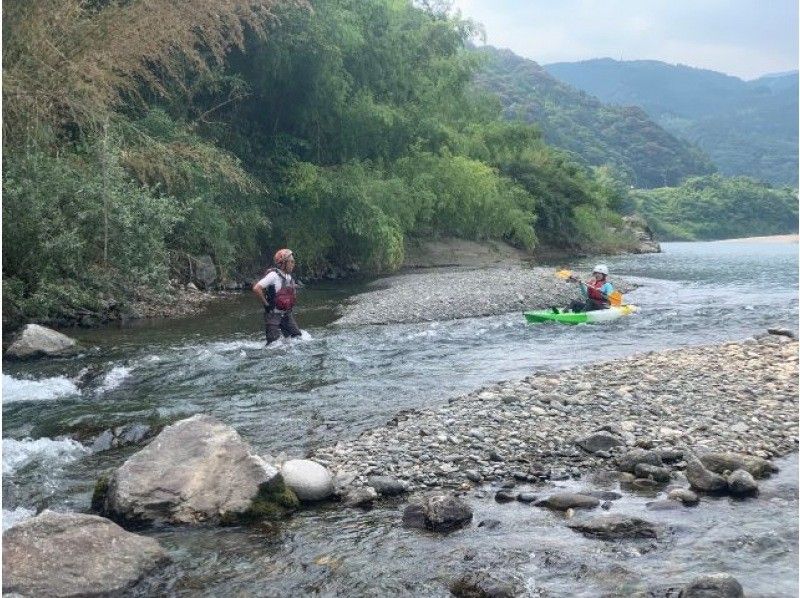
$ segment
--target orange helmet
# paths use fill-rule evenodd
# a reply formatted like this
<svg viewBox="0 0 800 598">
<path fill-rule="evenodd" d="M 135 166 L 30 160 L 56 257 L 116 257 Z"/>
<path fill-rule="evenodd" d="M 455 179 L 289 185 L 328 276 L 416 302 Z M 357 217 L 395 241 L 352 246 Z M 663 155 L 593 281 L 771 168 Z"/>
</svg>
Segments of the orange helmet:
<svg viewBox="0 0 800 598">
<path fill-rule="evenodd" d="M 277 251 L 274 256 L 274 263 L 277 265 L 281 265 L 286 263 L 289 259 L 293 257 L 292 251 L 284 248 Z"/>
</svg>

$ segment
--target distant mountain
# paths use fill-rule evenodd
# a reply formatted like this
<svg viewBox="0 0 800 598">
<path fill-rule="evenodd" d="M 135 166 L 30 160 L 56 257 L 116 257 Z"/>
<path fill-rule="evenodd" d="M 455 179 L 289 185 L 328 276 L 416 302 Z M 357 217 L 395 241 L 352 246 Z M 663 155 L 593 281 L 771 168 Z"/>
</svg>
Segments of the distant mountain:
<svg viewBox="0 0 800 598">
<path fill-rule="evenodd" d="M 798 174 L 798 72 L 778 73 L 747 82 L 735 77 L 713 71 L 655 61 L 620 61 L 604 58 L 579 62 L 554 63 L 543 67 L 553 76 L 597 97 L 602 101 L 624 106 L 633 105 L 640 106 L 667 130 L 696 144 L 707 152 L 724 175 L 746 175 L 774 183 L 796 185 Z"/>
<path fill-rule="evenodd" d="M 686 176 L 708 174 L 715 170 L 708 157 L 687 142 L 678 139 L 653 121 L 641 108 L 611 106 L 554 78 L 535 62 L 518 56 L 512 52 L 491 47 L 483 47 L 476 50 L 485 56 L 486 61 L 475 81 L 477 87 L 497 95 L 508 118 L 534 122 L 540 127 L 547 142 L 570 152 L 578 159 L 590 165 L 611 164 L 635 186 L 646 188 L 678 185 Z"/>
</svg>

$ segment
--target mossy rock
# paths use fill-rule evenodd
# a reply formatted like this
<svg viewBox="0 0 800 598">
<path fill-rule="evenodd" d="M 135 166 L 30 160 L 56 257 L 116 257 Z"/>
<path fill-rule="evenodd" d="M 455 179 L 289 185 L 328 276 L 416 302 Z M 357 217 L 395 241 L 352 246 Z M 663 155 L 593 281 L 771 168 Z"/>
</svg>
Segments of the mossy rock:
<svg viewBox="0 0 800 598">
<path fill-rule="evenodd" d="M 105 514 L 106 508 L 106 501 L 108 494 L 110 482 L 110 478 L 106 475 L 102 475 L 97 481 L 95 485 L 91 500 L 91 511 L 101 514 Z"/>
<path fill-rule="evenodd" d="M 225 514 L 221 519 L 221 523 L 229 525 L 244 523 L 253 523 L 265 520 L 275 521 L 286 518 L 299 508 L 300 502 L 295 494 L 284 482 L 282 477 L 279 473 L 271 480 L 261 485 L 258 493 L 252 502 L 248 510 L 243 513 L 235 514 Z"/>
</svg>

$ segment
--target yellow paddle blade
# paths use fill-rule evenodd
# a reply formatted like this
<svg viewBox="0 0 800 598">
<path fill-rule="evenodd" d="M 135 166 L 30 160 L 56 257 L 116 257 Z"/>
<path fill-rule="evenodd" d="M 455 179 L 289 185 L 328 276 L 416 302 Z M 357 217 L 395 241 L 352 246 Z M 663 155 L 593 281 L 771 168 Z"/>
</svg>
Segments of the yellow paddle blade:
<svg viewBox="0 0 800 598">
<path fill-rule="evenodd" d="M 617 307 L 622 305 L 623 295 L 618 291 L 614 291 L 608 295 L 608 299 L 611 305 Z"/>
<path fill-rule="evenodd" d="M 567 270 L 561 270 L 557 272 L 556 271 L 555 276 L 561 279 L 565 280 L 571 277 L 573 274 L 571 271 Z"/>
</svg>

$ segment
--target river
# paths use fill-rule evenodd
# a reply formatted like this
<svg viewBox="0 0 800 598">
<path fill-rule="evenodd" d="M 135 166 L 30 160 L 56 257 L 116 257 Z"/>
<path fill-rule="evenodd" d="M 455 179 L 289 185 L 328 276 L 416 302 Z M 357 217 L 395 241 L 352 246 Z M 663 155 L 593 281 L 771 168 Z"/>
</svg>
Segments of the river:
<svg viewBox="0 0 800 598">
<path fill-rule="evenodd" d="M 3 364 L 3 526 L 43 508 L 85 510 L 97 475 L 124 462 L 131 449 L 90 453 L 88 439 L 113 426 L 129 423 L 170 422 L 198 412 L 211 413 L 235 427 L 261 453 L 298 455 L 384 422 L 400 409 L 433 405 L 495 381 L 525 376 L 535 370 L 558 368 L 645 351 L 741 339 L 773 326 L 798 327 L 798 275 L 797 244 L 727 243 L 665 243 L 661 254 L 607 258 L 612 272 L 642 285 L 625 298 L 641 307 L 641 313 L 603 326 L 527 326 L 519 314 L 421 324 L 342 328 L 332 325 L 336 306 L 367 283 L 325 284 L 304 291 L 297 319 L 306 332 L 301 340 L 263 347 L 260 310 L 252 297 L 244 296 L 216 303 L 199 317 L 81 331 L 75 335 L 89 349 L 75 358 L 28 364 Z M 505 521 L 498 530 L 469 529 L 443 540 L 398 528 L 399 505 L 386 505 L 365 514 L 332 507 L 306 510 L 277 532 L 237 529 L 152 531 L 163 541 L 177 562 L 171 591 L 180 595 L 295 595 L 307 593 L 447 595 L 442 580 L 465 558 L 486 560 L 523 577 L 532 595 L 594 595 L 628 583 L 632 572 L 648 586 L 710 567 L 734 572 L 751 595 L 780 596 L 797 594 L 797 457 L 790 455 L 757 501 L 740 503 L 718 498 L 687 513 L 674 537 L 664 545 L 643 549 L 596 545 L 556 526 L 552 515 L 518 505 L 502 508 L 475 500 L 476 517 L 491 516 Z M 631 510 L 643 509 L 647 497 L 625 496 Z"/>
</svg>

